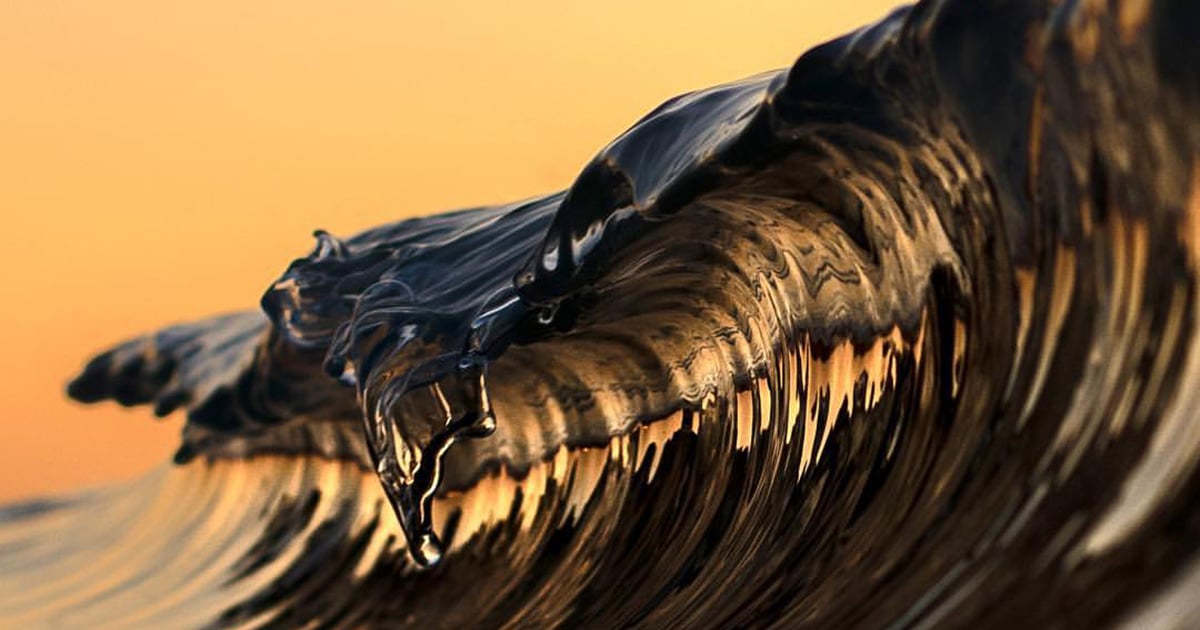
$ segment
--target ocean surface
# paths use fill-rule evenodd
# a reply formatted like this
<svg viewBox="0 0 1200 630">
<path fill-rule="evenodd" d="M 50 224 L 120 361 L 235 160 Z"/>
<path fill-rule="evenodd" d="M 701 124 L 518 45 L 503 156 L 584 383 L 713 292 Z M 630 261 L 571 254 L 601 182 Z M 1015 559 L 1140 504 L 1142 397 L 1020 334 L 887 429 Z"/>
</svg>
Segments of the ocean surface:
<svg viewBox="0 0 1200 630">
<path fill-rule="evenodd" d="M 69 384 L 70 396 L 188 414 L 177 456 L 138 480 L 105 489 L 0 508 L 0 627 L 991 628 L 1200 628 L 1200 5 L 1186 0 L 1064 1 L 928 0 L 803 54 L 793 67 L 668 100 L 603 149 L 567 190 L 540 198 L 391 223 L 345 239 L 319 231 L 313 253 L 290 264 L 256 308 L 164 329 L 100 354 Z"/>
</svg>

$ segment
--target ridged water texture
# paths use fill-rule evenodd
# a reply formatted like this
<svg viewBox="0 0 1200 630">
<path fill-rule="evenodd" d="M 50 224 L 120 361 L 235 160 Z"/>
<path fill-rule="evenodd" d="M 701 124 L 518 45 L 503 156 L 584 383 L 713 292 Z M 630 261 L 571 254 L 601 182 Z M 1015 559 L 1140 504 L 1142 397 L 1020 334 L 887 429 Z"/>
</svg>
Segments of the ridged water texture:
<svg viewBox="0 0 1200 630">
<path fill-rule="evenodd" d="M 342 240 L 321 232 L 313 254 L 293 262 L 254 310 L 167 329 L 101 354 L 68 388 L 76 399 L 152 405 L 159 416 L 184 408 L 188 417 L 176 461 L 129 484 L 0 512 L 0 625 L 7 627 L 460 627 L 829 628 L 1200 627 L 1200 4 L 1190 0 L 929 0 L 804 54 L 793 67 L 669 100 L 607 146 L 566 192 L 521 202 L 404 221 Z"/>
</svg>

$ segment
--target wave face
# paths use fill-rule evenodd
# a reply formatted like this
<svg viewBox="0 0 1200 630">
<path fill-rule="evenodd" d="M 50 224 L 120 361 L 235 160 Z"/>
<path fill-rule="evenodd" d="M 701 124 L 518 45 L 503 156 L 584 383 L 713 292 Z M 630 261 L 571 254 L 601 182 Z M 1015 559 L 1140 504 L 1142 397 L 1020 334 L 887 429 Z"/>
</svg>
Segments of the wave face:
<svg viewBox="0 0 1200 630">
<path fill-rule="evenodd" d="M 0 511 L 0 625 L 118 627 L 1097 627 L 1193 627 L 1200 618 L 1200 197 L 1200 7 L 1185 0 L 1086 2 L 930 0 L 804 54 L 792 68 L 669 100 L 608 146 L 563 194 L 386 225 L 344 241 L 320 232 L 314 253 L 292 263 L 255 311 L 222 316 L 135 339 L 95 358 L 68 389 L 76 399 L 152 405 L 159 416 L 184 408 L 188 417 L 176 461 L 130 484 Z"/>
</svg>

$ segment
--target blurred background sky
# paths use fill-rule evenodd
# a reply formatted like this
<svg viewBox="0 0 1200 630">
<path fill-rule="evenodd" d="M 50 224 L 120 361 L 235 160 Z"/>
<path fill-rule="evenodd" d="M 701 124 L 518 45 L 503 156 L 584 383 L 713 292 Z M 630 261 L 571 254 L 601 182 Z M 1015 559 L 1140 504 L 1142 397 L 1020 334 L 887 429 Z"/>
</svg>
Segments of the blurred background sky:
<svg viewBox="0 0 1200 630">
<path fill-rule="evenodd" d="M 693 0 L 470 2 L 259 0 L 0 0 L 0 209 L 3 213 L 0 408 L 0 501 L 125 479 L 166 460 L 174 450 L 182 416 L 156 422 L 146 409 L 123 410 L 112 404 L 88 408 L 66 401 L 62 386 L 91 354 L 132 335 L 210 314 L 250 307 L 290 260 L 309 252 L 314 227 L 345 236 L 373 224 L 460 207 L 513 200 L 564 188 L 595 152 L 659 102 L 676 94 L 788 65 L 806 48 L 885 15 L 893 0 L 702 2 Z"/>
</svg>

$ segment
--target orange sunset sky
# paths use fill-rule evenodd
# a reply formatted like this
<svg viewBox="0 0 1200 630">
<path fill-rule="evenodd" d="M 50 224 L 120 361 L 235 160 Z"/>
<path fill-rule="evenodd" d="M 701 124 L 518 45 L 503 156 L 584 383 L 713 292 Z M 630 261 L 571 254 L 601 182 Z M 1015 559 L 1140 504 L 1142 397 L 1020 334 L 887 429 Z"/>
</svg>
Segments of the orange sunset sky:
<svg viewBox="0 0 1200 630">
<path fill-rule="evenodd" d="M 806 48 L 880 17 L 896 4 L 892 0 L 708 2 L 673 0 L 465 2 L 258 0 L 1 0 L 0 5 L 0 209 L 3 213 L 0 431 L 0 501 L 129 478 L 171 456 L 183 417 L 154 422 L 148 410 L 79 406 L 64 399 L 63 384 L 91 354 L 127 337 L 171 323 L 252 305 L 293 257 L 307 253 L 317 226 L 343 236 L 381 222 L 463 206 L 512 200 L 563 188 L 596 151 L 653 106 L 672 95 L 789 64 Z"/>
</svg>

